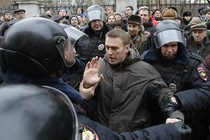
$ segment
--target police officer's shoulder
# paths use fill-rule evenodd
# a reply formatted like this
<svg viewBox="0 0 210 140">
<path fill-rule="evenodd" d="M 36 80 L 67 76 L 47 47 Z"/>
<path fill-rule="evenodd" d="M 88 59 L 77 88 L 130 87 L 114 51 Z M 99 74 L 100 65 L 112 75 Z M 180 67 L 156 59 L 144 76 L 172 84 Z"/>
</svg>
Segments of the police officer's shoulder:
<svg viewBox="0 0 210 140">
<path fill-rule="evenodd" d="M 192 66 L 196 66 L 202 63 L 203 62 L 203 58 L 199 55 L 195 53 L 191 52 L 190 51 L 190 55 L 189 64 Z"/>
</svg>

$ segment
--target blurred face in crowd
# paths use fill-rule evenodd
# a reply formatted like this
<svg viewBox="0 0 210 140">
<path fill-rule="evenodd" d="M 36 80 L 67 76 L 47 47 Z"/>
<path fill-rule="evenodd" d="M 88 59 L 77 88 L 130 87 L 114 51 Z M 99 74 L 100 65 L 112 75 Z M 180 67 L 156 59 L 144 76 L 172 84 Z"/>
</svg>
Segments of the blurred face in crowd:
<svg viewBox="0 0 210 140">
<path fill-rule="evenodd" d="M 161 46 L 160 50 L 161 48 L 161 54 L 167 59 L 173 59 L 175 56 L 178 50 L 178 43 L 176 42 L 171 42 L 166 44 L 165 44 L 162 46 Z"/>
<path fill-rule="evenodd" d="M 141 27 L 139 25 L 135 24 L 128 24 L 127 27 L 128 32 L 131 36 L 135 36 L 135 35 L 139 34 L 140 30 L 141 32 Z"/>
<path fill-rule="evenodd" d="M 207 12 L 205 15 L 206 18 L 210 19 L 210 12 Z"/>
<path fill-rule="evenodd" d="M 106 37 L 105 45 L 106 47 L 106 53 L 108 57 L 109 61 L 110 64 L 112 65 L 116 65 L 122 63 L 125 59 L 128 53 L 130 48 L 130 44 L 124 45 L 122 39 L 118 37 Z"/>
<path fill-rule="evenodd" d="M 115 21 L 115 17 L 116 16 L 112 15 L 108 17 L 108 24 L 114 24 L 116 20 Z"/>
<path fill-rule="evenodd" d="M 13 17 L 12 13 L 7 13 L 4 15 L 4 19 L 7 20 L 12 20 L 13 18 Z"/>
<path fill-rule="evenodd" d="M 93 31 L 98 32 L 100 32 L 104 25 L 104 22 L 101 20 L 92 20 L 90 23 L 90 25 L 93 30 Z"/>
<path fill-rule="evenodd" d="M 195 42 L 200 43 L 202 43 L 204 39 L 207 35 L 207 31 L 205 30 L 194 30 L 192 31 L 192 35 L 193 37 Z"/>
<path fill-rule="evenodd" d="M 25 18 L 25 12 L 21 11 L 20 12 L 16 12 L 15 14 L 15 18 L 19 20 L 21 20 Z"/>
<path fill-rule="evenodd" d="M 161 12 L 160 11 L 156 11 L 154 14 L 155 19 L 156 18 L 160 18 L 161 16 Z"/>
<path fill-rule="evenodd" d="M 70 23 L 72 26 L 77 26 L 79 22 L 77 18 L 78 17 L 72 17 Z"/>
<path fill-rule="evenodd" d="M 120 23 L 122 19 L 121 15 L 117 14 L 115 16 L 116 21 L 120 21 Z"/>
<path fill-rule="evenodd" d="M 148 10 L 143 10 L 143 9 L 139 11 L 139 15 L 141 18 L 143 22 L 144 23 L 148 22 L 150 18 L 150 14 Z"/>
<path fill-rule="evenodd" d="M 114 13 L 113 8 L 111 7 L 107 7 L 106 10 L 106 14 L 109 15 Z"/>
<path fill-rule="evenodd" d="M 58 14 L 63 17 L 65 17 L 67 14 L 66 10 L 62 9 L 61 9 Z"/>
<path fill-rule="evenodd" d="M 125 11 L 128 17 L 129 16 L 133 14 L 133 13 L 132 9 L 129 7 L 128 6 L 125 10 Z"/>
<path fill-rule="evenodd" d="M 82 10 L 81 8 L 78 8 L 76 12 L 78 13 L 76 14 L 81 14 Z"/>
</svg>

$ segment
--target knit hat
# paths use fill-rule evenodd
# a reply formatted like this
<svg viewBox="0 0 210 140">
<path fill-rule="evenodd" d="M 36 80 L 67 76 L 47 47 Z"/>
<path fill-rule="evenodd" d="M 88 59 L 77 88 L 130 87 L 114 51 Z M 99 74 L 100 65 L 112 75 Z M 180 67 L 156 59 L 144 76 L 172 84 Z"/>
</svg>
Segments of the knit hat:
<svg viewBox="0 0 210 140">
<path fill-rule="evenodd" d="M 191 12 L 190 11 L 186 11 L 183 13 L 183 17 L 188 16 L 192 16 Z"/>
<path fill-rule="evenodd" d="M 176 18 L 177 16 L 177 12 L 175 10 L 166 8 L 166 10 L 165 8 L 162 12 L 162 16 L 163 20 L 172 20 Z"/>
<path fill-rule="evenodd" d="M 141 19 L 141 17 L 136 15 L 130 15 L 128 18 L 127 23 L 130 24 L 134 24 L 141 25 L 142 24 Z"/>
</svg>

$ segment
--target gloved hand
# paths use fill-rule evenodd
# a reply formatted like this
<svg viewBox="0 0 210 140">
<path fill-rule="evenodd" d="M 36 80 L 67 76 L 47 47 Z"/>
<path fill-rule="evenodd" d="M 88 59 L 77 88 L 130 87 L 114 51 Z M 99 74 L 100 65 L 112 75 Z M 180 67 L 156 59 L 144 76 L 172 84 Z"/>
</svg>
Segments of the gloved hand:
<svg viewBox="0 0 210 140">
<path fill-rule="evenodd" d="M 165 98 L 161 103 L 160 108 L 161 106 L 161 109 L 167 118 L 171 116 L 170 115 L 174 112 L 179 109 L 179 105 L 171 100 L 171 97 L 173 96 L 168 96 L 167 98 L 166 96 L 166 100 Z"/>
<path fill-rule="evenodd" d="M 174 124 L 176 127 L 181 136 L 181 140 L 191 140 L 192 130 L 188 125 L 187 125 L 183 123 L 185 122 L 182 121 L 178 122 L 174 123 Z"/>
</svg>

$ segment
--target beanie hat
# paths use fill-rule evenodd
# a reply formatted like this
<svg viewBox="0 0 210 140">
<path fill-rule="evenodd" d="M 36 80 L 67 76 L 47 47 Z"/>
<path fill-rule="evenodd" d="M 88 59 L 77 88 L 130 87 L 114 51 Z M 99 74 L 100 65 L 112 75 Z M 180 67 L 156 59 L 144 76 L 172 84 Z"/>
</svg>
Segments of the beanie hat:
<svg viewBox="0 0 210 140">
<path fill-rule="evenodd" d="M 141 17 L 136 15 L 130 15 L 127 20 L 127 23 L 130 24 L 134 24 L 141 25 L 142 24 L 141 21 Z"/>
<path fill-rule="evenodd" d="M 183 17 L 188 16 L 192 16 L 191 12 L 190 11 L 186 11 L 183 13 Z"/>
<path fill-rule="evenodd" d="M 166 10 L 165 8 L 162 12 L 162 16 L 163 20 L 172 20 L 176 18 L 177 16 L 177 12 L 175 10 L 166 8 Z"/>
</svg>

